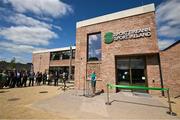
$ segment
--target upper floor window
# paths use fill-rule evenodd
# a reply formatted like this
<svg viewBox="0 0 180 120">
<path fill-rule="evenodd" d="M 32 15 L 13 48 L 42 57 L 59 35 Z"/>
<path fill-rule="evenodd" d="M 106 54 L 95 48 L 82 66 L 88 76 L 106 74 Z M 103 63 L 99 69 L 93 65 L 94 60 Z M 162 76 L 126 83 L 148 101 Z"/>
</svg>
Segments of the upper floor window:
<svg viewBox="0 0 180 120">
<path fill-rule="evenodd" d="M 72 52 L 72 59 L 76 58 L 75 57 L 75 49 L 73 49 Z"/>
<path fill-rule="evenodd" d="M 97 61 L 101 60 L 101 33 L 94 33 L 96 34 L 92 34 L 88 35 L 88 61 Z"/>
<path fill-rule="evenodd" d="M 50 60 L 59 60 L 70 59 L 71 52 L 69 51 L 71 50 L 67 50 L 65 51 L 51 52 L 50 55 Z M 75 57 L 75 50 L 72 50 L 72 59 L 76 58 Z"/>
</svg>

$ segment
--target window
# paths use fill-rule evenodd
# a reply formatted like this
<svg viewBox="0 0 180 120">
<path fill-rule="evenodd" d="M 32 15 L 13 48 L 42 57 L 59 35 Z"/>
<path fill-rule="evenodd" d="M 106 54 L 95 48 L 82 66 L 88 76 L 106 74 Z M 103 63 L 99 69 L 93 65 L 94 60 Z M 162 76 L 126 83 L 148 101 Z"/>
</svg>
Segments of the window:
<svg viewBox="0 0 180 120">
<path fill-rule="evenodd" d="M 75 50 L 76 49 L 72 50 L 72 59 L 75 59 Z"/>
<path fill-rule="evenodd" d="M 51 52 L 50 55 L 50 57 L 51 55 L 50 60 L 59 60 L 70 59 L 70 54 L 71 56 L 70 51 L 71 50 L 67 50 L 65 51 Z M 72 50 L 72 59 L 76 58 L 75 57 L 75 50 Z"/>
<path fill-rule="evenodd" d="M 54 53 L 50 53 L 50 60 L 59 60 L 60 56 L 58 52 L 52 52 Z"/>
<path fill-rule="evenodd" d="M 145 70 L 146 72 L 145 68 L 146 70 L 145 58 L 143 57 L 129 57 L 127 58 L 117 58 L 116 62 L 117 72 L 117 84 L 132 85 L 137 85 L 146 86 L 146 79 L 145 74 L 146 76 Z"/>
<path fill-rule="evenodd" d="M 88 35 L 88 61 L 96 61 L 101 60 L 101 33 L 95 33 L 97 34 L 92 34 Z"/>
</svg>

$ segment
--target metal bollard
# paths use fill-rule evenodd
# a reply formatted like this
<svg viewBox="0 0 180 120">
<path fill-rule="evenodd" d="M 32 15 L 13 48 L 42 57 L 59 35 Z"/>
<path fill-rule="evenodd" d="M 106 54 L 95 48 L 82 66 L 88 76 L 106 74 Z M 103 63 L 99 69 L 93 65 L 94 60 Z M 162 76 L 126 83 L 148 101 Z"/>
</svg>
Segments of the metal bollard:
<svg viewBox="0 0 180 120">
<path fill-rule="evenodd" d="M 108 105 L 112 105 L 111 104 L 109 101 L 109 88 L 107 83 L 107 102 L 104 104 Z"/>
<path fill-rule="evenodd" d="M 176 113 L 173 112 L 172 109 L 170 98 L 169 90 L 168 88 L 167 93 L 168 97 L 167 95 L 168 99 L 169 109 L 169 111 L 167 111 L 167 114 L 174 116 L 176 116 Z"/>
</svg>

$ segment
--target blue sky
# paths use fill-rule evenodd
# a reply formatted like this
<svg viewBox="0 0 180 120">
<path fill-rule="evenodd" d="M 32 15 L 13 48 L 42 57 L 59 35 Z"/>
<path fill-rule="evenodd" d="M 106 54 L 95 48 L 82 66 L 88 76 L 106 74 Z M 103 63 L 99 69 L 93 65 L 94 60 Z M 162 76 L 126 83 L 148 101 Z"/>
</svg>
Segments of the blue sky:
<svg viewBox="0 0 180 120">
<path fill-rule="evenodd" d="M 148 4 L 155 3 L 156 9 L 156 18 L 159 46 L 162 49 L 170 45 L 176 41 L 180 39 L 180 14 L 177 13 L 180 11 L 180 1 L 178 0 L 115 0 L 60 0 L 0 0 L 0 60 L 4 60 L 8 61 L 15 57 L 16 57 L 17 61 L 25 63 L 27 62 L 31 62 L 32 56 L 32 51 L 37 50 L 51 48 L 65 47 L 71 45 L 75 45 L 76 23 L 77 21 L 84 20 L 90 18 L 115 12 Z"/>
</svg>

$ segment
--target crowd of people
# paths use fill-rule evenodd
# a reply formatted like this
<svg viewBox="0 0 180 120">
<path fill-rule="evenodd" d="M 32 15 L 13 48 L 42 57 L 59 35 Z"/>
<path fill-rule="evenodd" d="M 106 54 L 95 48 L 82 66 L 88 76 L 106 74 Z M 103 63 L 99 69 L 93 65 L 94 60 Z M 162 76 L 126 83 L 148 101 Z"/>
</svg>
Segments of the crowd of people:
<svg viewBox="0 0 180 120">
<path fill-rule="evenodd" d="M 30 72 L 26 71 L 20 71 L 15 70 L 11 71 L 0 71 L 0 88 L 9 87 L 9 88 L 20 87 L 34 86 L 35 85 L 39 86 L 43 84 L 44 85 L 52 85 L 53 82 L 54 84 L 54 86 L 58 86 L 59 81 L 62 82 L 63 82 L 64 86 L 66 86 L 66 82 L 68 79 L 68 73 L 66 72 L 64 72 L 61 74 L 56 71 L 57 72 L 52 72 L 48 74 L 49 73 L 43 72 L 45 73 L 39 72 L 35 73 L 31 71 Z"/>
</svg>

